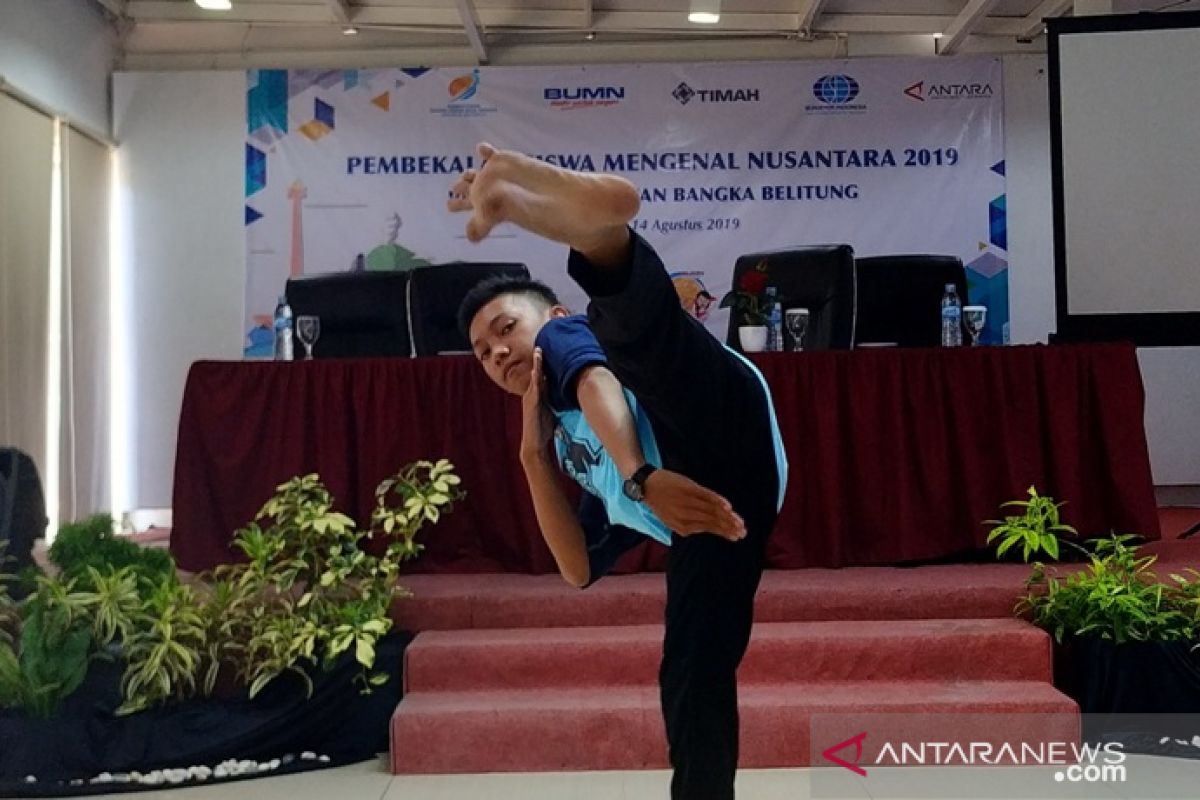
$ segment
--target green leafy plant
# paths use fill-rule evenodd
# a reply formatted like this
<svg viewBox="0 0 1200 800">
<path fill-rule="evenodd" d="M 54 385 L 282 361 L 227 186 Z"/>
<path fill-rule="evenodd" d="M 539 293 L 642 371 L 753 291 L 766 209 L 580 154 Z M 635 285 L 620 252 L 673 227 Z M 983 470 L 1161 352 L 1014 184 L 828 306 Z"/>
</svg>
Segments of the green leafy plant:
<svg viewBox="0 0 1200 800">
<path fill-rule="evenodd" d="M 1152 570 L 1156 557 L 1139 555 L 1136 536 L 1114 534 L 1082 544 L 1059 541 L 1059 534 L 1078 536 L 1074 528 L 1062 522 L 1058 511 L 1063 504 L 1039 495 L 1034 487 L 1028 488 L 1029 499 L 1003 504 L 1025 509 L 1023 516 L 1007 517 L 1004 522 L 990 521 L 995 526 L 987 538 L 989 543 L 999 540 L 996 555 L 1000 556 L 1020 543 L 1025 561 L 1042 552 L 1057 560 L 1063 543 L 1085 553 L 1087 560 L 1082 568 L 1067 570 L 1035 560 L 1026 582 L 1027 594 L 1018 601 L 1015 611 L 1052 634 L 1060 644 L 1068 637 L 1089 637 L 1115 642 L 1193 640 L 1200 631 L 1200 584 L 1195 580 L 1200 574 L 1190 569 L 1191 578 L 1171 574 L 1171 583 L 1161 583 Z"/>
<path fill-rule="evenodd" d="M 90 658 L 91 630 L 86 618 L 87 600 L 75 588 L 75 580 L 43 576 L 38 578 L 36 592 L 24 601 L 19 638 L 14 642 L 0 642 L 0 705 L 21 707 L 32 716 L 45 719 L 55 712 L 63 700 L 74 692 L 84 679 Z"/>
<path fill-rule="evenodd" d="M 1196 599 L 1200 594 L 1195 585 L 1176 575 L 1175 586 L 1160 583 L 1151 569 L 1156 557 L 1137 555 L 1138 548 L 1130 543 L 1133 535 L 1114 535 L 1093 542 L 1088 564 L 1083 569 L 1061 577 L 1049 573 L 1046 565 L 1036 564 L 1027 584 L 1030 591 L 1018 604 L 1018 613 L 1028 613 L 1034 623 L 1052 633 L 1060 643 L 1068 636 L 1101 638 L 1115 642 L 1191 640 L 1197 633 Z"/>
<path fill-rule="evenodd" d="M 1068 534 L 1075 538 L 1078 534 L 1074 528 L 1062 522 L 1059 510 L 1064 503 L 1055 503 L 1052 498 L 1039 496 L 1035 487 L 1031 486 L 1027 489 L 1029 500 L 1014 500 L 1003 503 L 1001 507 L 1016 507 L 1025 509 L 1022 515 L 1016 516 L 1006 516 L 1004 520 L 987 520 L 986 524 L 994 525 L 986 540 L 990 544 L 999 539 L 996 556 L 1001 557 L 1014 546 L 1021 544 L 1023 560 L 1028 563 L 1032 555 L 1044 553 L 1054 560 L 1060 557 L 1060 535 Z"/>
<path fill-rule="evenodd" d="M 78 579 L 82 588 L 91 588 L 88 582 L 91 575 L 88 568 L 94 568 L 101 574 L 107 574 L 109 570 L 118 570 L 128 567 L 140 578 L 144 577 L 157 583 L 162 576 L 174 574 L 174 562 L 165 550 L 142 547 L 126 538 L 113 535 L 113 517 L 109 514 L 96 514 L 79 521 L 62 524 L 49 551 L 50 558 L 66 576 Z"/>
<path fill-rule="evenodd" d="M 173 578 L 155 585 L 144 606 L 137 613 L 131 634 L 124 640 L 123 649 L 127 663 L 122 679 L 123 704 L 117 709 L 117 715 L 126 715 L 166 701 L 182 699 L 195 692 L 203 654 L 206 648 L 205 628 L 194 590 Z"/>
<path fill-rule="evenodd" d="M 92 624 L 94 641 L 100 647 L 115 641 L 124 642 L 133 635 L 143 604 L 138 585 L 138 577 L 132 566 L 126 566 L 119 569 L 110 568 L 104 573 L 89 564 L 87 568 L 87 584 L 91 589 L 80 593 L 80 600 Z"/>
<path fill-rule="evenodd" d="M 415 538 L 424 524 L 437 522 L 463 495 L 459 488 L 461 482 L 448 461 L 415 461 L 379 483 L 369 528 L 360 531 L 353 519 L 334 510 L 332 496 L 315 474 L 300 476 L 280 485 L 252 522 L 237 532 L 233 544 L 248 557 L 244 564 L 222 566 L 213 575 L 215 589 L 209 602 L 223 611 L 200 612 L 212 631 L 219 626 L 222 644 L 206 650 L 206 687 L 223 664 L 230 665 L 253 697 L 284 672 L 299 674 L 311 693 L 310 668 L 330 668 L 343 653 L 352 652 L 361 669 L 358 679 L 365 691 L 388 680 L 386 675 L 373 672 L 376 644 L 392 625 L 388 612 L 392 599 L 407 592 L 397 584 L 401 562 L 416 557 L 424 547 Z M 372 555 L 365 543 L 377 535 L 389 540 L 382 555 Z"/>
</svg>

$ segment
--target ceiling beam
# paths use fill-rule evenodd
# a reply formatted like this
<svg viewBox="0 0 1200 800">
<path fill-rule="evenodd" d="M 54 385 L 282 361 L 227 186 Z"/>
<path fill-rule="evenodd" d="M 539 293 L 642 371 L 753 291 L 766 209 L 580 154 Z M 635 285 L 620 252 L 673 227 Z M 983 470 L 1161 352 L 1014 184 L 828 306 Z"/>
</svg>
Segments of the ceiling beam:
<svg viewBox="0 0 1200 800">
<path fill-rule="evenodd" d="M 325 0 L 335 19 L 339 24 L 348 25 L 351 23 L 352 13 L 347 0 Z"/>
<path fill-rule="evenodd" d="M 472 0 L 456 0 L 460 18 L 469 43 L 480 64 L 487 64 L 488 56 L 482 36 L 478 15 Z"/>
<path fill-rule="evenodd" d="M 127 0 L 97 0 L 95 1 L 114 17 L 121 18 L 125 16 L 125 8 L 127 4 Z"/>
<path fill-rule="evenodd" d="M 1073 0 L 1043 0 L 1031 13 L 1022 19 L 1022 28 L 1017 38 L 1023 41 L 1031 41 L 1041 34 L 1045 27 L 1045 19 L 1061 16 L 1073 8 L 1074 4 Z"/>
<path fill-rule="evenodd" d="M 578 5 L 570 9 L 540 9 L 505 7 L 476 8 L 477 28 L 493 34 L 507 30 L 615 33 L 660 33 L 665 31 L 695 35 L 699 30 L 677 12 L 644 11 L 597 11 L 589 15 L 587 9 Z M 127 0 L 125 16 L 140 23 L 167 22 L 188 22 L 214 24 L 218 22 L 308 26 L 330 26 L 329 7 L 324 4 L 280 3 L 259 4 L 235 3 L 232 10 L 215 16 L 188 2 L 165 2 L 161 0 Z M 810 28 L 814 33 L 873 34 L 930 34 L 945 31 L 955 18 L 947 15 L 822 13 L 814 15 Z M 463 31 L 464 23 L 460 11 L 449 3 L 441 6 L 353 6 L 353 24 L 362 27 L 388 27 L 400 30 L 439 32 Z M 765 35 L 795 36 L 801 19 L 798 13 L 740 12 L 722 14 L 720 23 L 705 28 L 718 38 L 743 33 Z M 1025 17 L 989 17 L 979 20 L 973 31 L 974 35 L 1015 37 L 1028 26 Z"/>
<path fill-rule="evenodd" d="M 970 0 L 959 14 L 943 33 L 938 48 L 939 55 L 949 55 L 955 53 L 960 45 L 972 34 L 982 20 L 986 18 L 989 12 L 999 0 Z"/>
<path fill-rule="evenodd" d="M 800 3 L 797 16 L 797 32 L 806 37 L 810 36 L 813 29 L 814 23 L 820 14 L 826 0 L 800 0 Z"/>
</svg>

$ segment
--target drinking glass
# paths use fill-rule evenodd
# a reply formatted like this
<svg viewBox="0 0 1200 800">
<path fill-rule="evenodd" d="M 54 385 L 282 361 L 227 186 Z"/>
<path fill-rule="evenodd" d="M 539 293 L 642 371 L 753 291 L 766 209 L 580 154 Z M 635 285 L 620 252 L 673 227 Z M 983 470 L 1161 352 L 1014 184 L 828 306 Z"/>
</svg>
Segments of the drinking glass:
<svg viewBox="0 0 1200 800">
<path fill-rule="evenodd" d="M 962 308 L 963 321 L 970 336 L 970 342 L 971 346 L 977 346 L 979 342 L 979 338 L 985 326 L 986 320 L 986 307 L 979 305 L 969 305 Z"/>
<path fill-rule="evenodd" d="M 805 308 L 791 308 L 785 312 L 785 324 L 792 337 L 791 351 L 796 352 L 803 351 L 803 340 L 809 324 L 809 310 Z"/>
<path fill-rule="evenodd" d="M 320 320 L 318 316 L 302 315 L 296 319 L 296 329 L 297 337 L 304 346 L 305 350 L 305 359 L 310 361 L 313 357 L 313 347 L 320 336 Z"/>
</svg>

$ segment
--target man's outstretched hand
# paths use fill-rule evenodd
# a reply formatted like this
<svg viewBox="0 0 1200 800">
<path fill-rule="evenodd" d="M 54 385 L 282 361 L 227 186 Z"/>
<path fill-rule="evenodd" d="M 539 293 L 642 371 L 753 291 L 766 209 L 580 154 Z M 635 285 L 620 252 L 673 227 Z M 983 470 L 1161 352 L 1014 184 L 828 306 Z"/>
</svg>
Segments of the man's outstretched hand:
<svg viewBox="0 0 1200 800">
<path fill-rule="evenodd" d="M 683 536 L 699 533 L 711 533 L 731 541 L 738 541 L 746 536 L 745 523 L 725 498 L 679 473 L 659 468 L 646 479 L 644 501 L 670 529 Z"/>
</svg>

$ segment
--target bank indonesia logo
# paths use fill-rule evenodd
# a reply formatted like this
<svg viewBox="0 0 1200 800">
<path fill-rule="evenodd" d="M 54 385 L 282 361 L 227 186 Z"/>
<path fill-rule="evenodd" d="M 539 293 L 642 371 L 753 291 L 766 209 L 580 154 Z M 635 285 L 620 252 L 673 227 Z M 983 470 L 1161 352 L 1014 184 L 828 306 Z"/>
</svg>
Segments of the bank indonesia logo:
<svg viewBox="0 0 1200 800">
<path fill-rule="evenodd" d="M 830 105 L 842 105 L 849 104 L 858 96 L 860 89 L 858 82 L 852 77 L 842 74 L 821 76 L 813 85 L 813 93 L 817 100 Z"/>
</svg>

